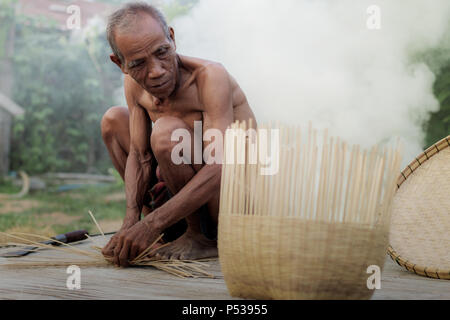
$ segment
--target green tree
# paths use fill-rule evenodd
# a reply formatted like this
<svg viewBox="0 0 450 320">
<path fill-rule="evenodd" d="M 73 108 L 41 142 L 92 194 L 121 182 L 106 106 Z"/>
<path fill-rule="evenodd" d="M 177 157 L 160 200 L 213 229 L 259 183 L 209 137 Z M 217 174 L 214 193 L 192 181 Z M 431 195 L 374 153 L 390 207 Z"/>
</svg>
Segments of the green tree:
<svg viewBox="0 0 450 320">
<path fill-rule="evenodd" d="M 107 42 L 104 27 L 100 29 L 93 28 L 83 31 L 83 37 L 75 37 L 71 33 L 61 31 L 56 24 L 43 17 L 26 17 L 16 13 L 14 9 L 17 0 L 0 0 L 0 53 L 4 52 L 1 40 L 7 36 L 7 30 L 15 29 L 15 44 L 14 55 L 8 58 L 13 60 L 15 82 L 13 99 L 27 110 L 25 115 L 16 119 L 14 126 L 11 157 L 12 169 L 21 169 L 33 174 L 54 171 L 80 172 L 91 171 L 106 172 L 111 165 L 107 152 L 101 138 L 100 125 L 101 117 L 109 107 L 116 104 L 114 97 L 116 89 L 122 87 L 122 76 L 120 70 L 109 61 L 110 50 Z M 187 12 L 198 0 L 176 0 L 162 5 L 163 9 L 169 19 Z M 115 5 L 124 1 L 103 0 Z"/>
<path fill-rule="evenodd" d="M 9 5 L 0 7 L 2 14 L 9 16 L 10 26 L 15 27 L 15 44 L 14 55 L 9 58 L 13 60 L 15 84 L 12 98 L 26 110 L 25 115 L 17 119 L 13 130 L 12 153 L 12 169 L 24 169 L 31 174 L 52 171 L 88 171 L 95 167 L 105 172 L 110 165 L 106 150 L 101 140 L 100 127 L 101 117 L 108 107 L 114 104 L 114 90 L 121 86 L 121 72 L 109 62 L 109 48 L 104 32 L 85 32 L 84 36 L 77 40 L 72 34 L 60 31 L 55 24 L 45 19 L 25 17 L 8 10 L 13 1 L 9 1 Z"/>
<path fill-rule="evenodd" d="M 443 68 L 438 72 L 434 86 L 434 92 L 440 104 L 440 109 L 438 112 L 432 113 L 429 121 L 426 126 L 426 146 L 429 146 L 450 134 L 450 59 Z"/>
</svg>

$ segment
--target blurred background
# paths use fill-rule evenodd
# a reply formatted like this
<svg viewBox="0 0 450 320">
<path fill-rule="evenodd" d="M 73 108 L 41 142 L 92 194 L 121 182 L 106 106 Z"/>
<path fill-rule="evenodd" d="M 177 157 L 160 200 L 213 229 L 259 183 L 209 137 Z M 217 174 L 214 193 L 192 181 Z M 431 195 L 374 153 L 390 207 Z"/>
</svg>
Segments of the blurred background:
<svg viewBox="0 0 450 320">
<path fill-rule="evenodd" d="M 101 137 L 100 122 L 103 114 L 110 106 L 125 105 L 122 85 L 123 81 L 121 71 L 109 61 L 110 48 L 105 35 L 106 17 L 124 1 L 111 0 L 93 1 L 35 0 L 0 0 L 0 231 L 19 231 L 49 235 L 83 228 L 92 231 L 97 231 L 87 213 L 90 209 L 106 231 L 116 231 L 120 226 L 125 210 L 125 198 L 122 181 L 115 172 Z M 169 21 L 180 15 L 186 14 L 196 1 L 178 0 L 174 1 L 151 1 L 166 14 Z M 69 29 L 67 21 L 73 15 L 66 10 L 71 4 L 80 7 L 81 19 L 80 28 Z M 23 182 L 19 171 L 24 171 L 28 177 L 30 189 L 26 195 L 15 197 L 22 190 Z"/>
<path fill-rule="evenodd" d="M 218 61 L 224 64 L 242 86 L 259 121 L 274 119 L 296 124 L 312 121 L 317 128 L 328 127 L 332 133 L 352 142 L 367 146 L 400 138 L 405 144 L 405 164 L 409 163 L 419 152 L 450 133 L 450 4 L 447 0 L 425 1 L 361 1 L 261 0 L 230 1 L 212 0 L 153 0 L 148 2 L 160 8 L 175 29 L 178 49 L 180 53 Z M 0 0 L 0 231 L 23 231 L 50 235 L 82 228 L 96 231 L 86 211 L 92 211 L 107 232 L 119 229 L 125 206 L 123 183 L 113 169 L 100 135 L 100 123 L 103 113 L 113 105 L 125 105 L 120 70 L 109 61 L 110 49 L 105 36 L 106 17 L 125 0 Z M 371 16 L 366 8 L 376 3 L 380 9 L 381 29 L 371 31 L 366 22 Z M 78 6 L 81 16 L 79 28 L 69 28 L 74 12 L 66 9 L 72 5 Z"/>
</svg>

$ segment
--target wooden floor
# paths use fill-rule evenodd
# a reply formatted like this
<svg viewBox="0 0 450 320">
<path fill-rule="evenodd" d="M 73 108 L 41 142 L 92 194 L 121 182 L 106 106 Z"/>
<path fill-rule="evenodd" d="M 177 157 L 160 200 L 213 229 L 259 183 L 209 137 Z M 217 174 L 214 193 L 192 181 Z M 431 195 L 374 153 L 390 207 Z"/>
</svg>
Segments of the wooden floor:
<svg viewBox="0 0 450 320">
<path fill-rule="evenodd" d="M 5 264 L 14 261 L 10 259 L 0 258 L 0 299 L 143 299 L 205 299 L 212 300 L 233 299 L 228 293 L 221 271 L 218 260 L 208 262 L 209 266 L 205 269 L 214 275 L 215 279 L 182 279 L 152 268 L 144 268 L 120 269 L 113 267 L 101 268 L 87 267 L 81 269 L 81 290 L 69 290 L 66 286 L 67 277 L 66 268 L 53 268 L 16 269 L 6 268 Z M 388 257 L 384 268 L 380 290 L 376 290 L 373 299 L 450 299 L 450 280 L 438 280 L 421 277 L 406 271 L 394 263 Z M 71 257 L 66 253 L 54 250 L 44 250 L 22 258 L 19 261 L 46 260 L 53 257 L 59 260 L 63 258 L 76 260 L 76 256 Z M 90 241 L 86 241 L 80 246 L 91 246 Z M 0 249 L 1 253 L 12 249 Z"/>
</svg>

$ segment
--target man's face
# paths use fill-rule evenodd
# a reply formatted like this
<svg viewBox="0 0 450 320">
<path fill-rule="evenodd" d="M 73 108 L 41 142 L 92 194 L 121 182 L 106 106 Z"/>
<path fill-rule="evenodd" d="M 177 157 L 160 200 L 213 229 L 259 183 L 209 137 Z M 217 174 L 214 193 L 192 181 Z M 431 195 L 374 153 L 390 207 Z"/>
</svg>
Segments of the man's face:
<svg viewBox="0 0 450 320">
<path fill-rule="evenodd" d="M 175 90 L 178 74 L 178 66 L 175 43 L 173 37 L 173 32 L 171 29 L 171 35 L 172 39 L 168 39 L 161 26 L 156 19 L 147 14 L 140 14 L 137 18 L 138 20 L 130 31 L 122 33 L 116 32 L 116 43 L 123 56 L 124 60 L 121 67 L 124 72 L 132 77 L 138 84 L 155 97 L 160 98 L 166 98 Z"/>
</svg>

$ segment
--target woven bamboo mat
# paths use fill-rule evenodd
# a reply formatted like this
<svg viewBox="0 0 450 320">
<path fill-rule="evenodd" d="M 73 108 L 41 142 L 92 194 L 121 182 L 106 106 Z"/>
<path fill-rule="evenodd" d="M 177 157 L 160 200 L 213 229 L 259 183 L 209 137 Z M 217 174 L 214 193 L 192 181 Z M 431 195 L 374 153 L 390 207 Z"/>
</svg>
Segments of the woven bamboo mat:
<svg viewBox="0 0 450 320">
<path fill-rule="evenodd" d="M 393 260 L 406 269 L 419 275 L 439 279 L 450 279 L 450 136 L 444 139 L 429 148 L 412 162 L 401 174 L 398 181 L 398 189 L 394 198 L 391 225 L 389 254 Z"/>
</svg>

